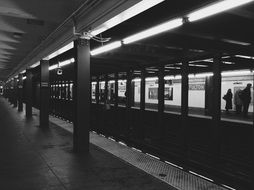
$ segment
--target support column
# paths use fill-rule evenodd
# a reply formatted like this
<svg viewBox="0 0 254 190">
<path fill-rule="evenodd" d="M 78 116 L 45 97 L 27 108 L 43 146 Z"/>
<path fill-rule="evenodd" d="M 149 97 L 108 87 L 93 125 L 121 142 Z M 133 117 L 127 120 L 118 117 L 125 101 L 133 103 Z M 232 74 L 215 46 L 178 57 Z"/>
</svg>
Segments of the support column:
<svg viewBox="0 0 254 190">
<path fill-rule="evenodd" d="M 126 90 L 126 133 L 127 139 L 129 139 L 131 128 L 130 130 L 131 124 L 131 100 L 132 100 L 131 96 L 132 90 L 131 90 L 132 74 L 133 73 L 130 69 L 127 73 Z"/>
<path fill-rule="evenodd" d="M 15 77 L 14 80 L 14 84 L 13 88 L 14 86 L 13 93 L 13 104 L 16 109 L 18 102 L 18 96 L 17 98 L 18 92 L 17 94 L 18 90 L 18 83 L 17 85 L 18 81 L 18 78 Z"/>
<path fill-rule="evenodd" d="M 160 66 L 159 68 L 158 79 L 158 122 L 160 129 L 160 136 L 162 140 L 164 140 L 165 128 L 163 120 L 164 112 L 164 108 L 165 106 L 164 101 L 165 103 L 164 98 L 165 85 L 164 78 L 164 66 Z"/>
<path fill-rule="evenodd" d="M 221 117 L 221 58 L 220 54 L 218 54 L 214 57 L 213 62 L 213 88 L 212 92 L 213 96 L 213 100 L 212 119 L 212 132 L 213 130 L 212 139 L 212 152 L 214 164 L 218 163 L 220 155 L 221 135 L 220 125 Z"/>
<path fill-rule="evenodd" d="M 19 79 L 18 86 L 18 111 L 23 111 L 23 75 L 21 74 L 19 74 L 18 79 Z"/>
<path fill-rule="evenodd" d="M 145 127 L 146 127 L 144 123 L 145 119 L 146 119 L 145 114 L 145 85 L 146 71 L 144 67 L 141 71 L 141 76 L 140 93 L 140 110 L 141 118 L 140 127 L 139 134 L 140 132 L 139 137 L 140 135 L 141 139 L 144 139 L 145 137 Z"/>
<path fill-rule="evenodd" d="M 41 71 L 40 75 L 41 73 L 40 80 L 41 78 L 40 85 L 40 127 L 45 128 L 47 128 L 49 125 L 49 101 L 50 97 L 49 78 L 49 61 L 47 60 L 41 60 L 40 63 Z"/>
<path fill-rule="evenodd" d="M 188 99 L 189 81 L 188 77 L 189 69 L 189 65 L 188 61 L 184 58 L 182 64 L 181 75 L 182 73 L 182 80 L 181 99 L 181 122 L 182 134 L 183 140 L 182 138 L 183 152 L 183 158 L 185 162 L 188 162 L 189 152 L 189 144 L 188 121 Z M 184 52 L 184 56 L 186 55 Z"/>
<path fill-rule="evenodd" d="M 108 76 L 106 73 L 105 78 L 105 84 L 104 97 L 104 104 L 106 105 L 108 102 Z"/>
<path fill-rule="evenodd" d="M 114 107 L 117 108 L 118 106 L 118 74 L 116 71 L 115 76 L 115 98 Z"/>
<path fill-rule="evenodd" d="M 32 117 L 32 100 L 33 96 L 32 89 L 32 71 L 31 69 L 27 69 L 26 72 L 26 84 L 25 89 L 26 99 L 25 97 L 26 101 L 26 117 L 28 118 Z"/>
<path fill-rule="evenodd" d="M 96 81 L 96 87 L 95 92 L 96 90 L 95 95 L 96 103 L 98 106 L 99 102 L 99 83 L 100 79 L 99 81 L 99 76 L 97 76 Z"/>
<path fill-rule="evenodd" d="M 74 117 L 73 140 L 73 148 L 75 152 L 80 153 L 89 153 L 89 140 L 90 118 L 90 89 L 90 41 L 83 39 L 79 39 L 74 41 L 75 56 L 74 71 L 75 75 L 74 84 L 74 113 L 75 113 Z"/>
</svg>

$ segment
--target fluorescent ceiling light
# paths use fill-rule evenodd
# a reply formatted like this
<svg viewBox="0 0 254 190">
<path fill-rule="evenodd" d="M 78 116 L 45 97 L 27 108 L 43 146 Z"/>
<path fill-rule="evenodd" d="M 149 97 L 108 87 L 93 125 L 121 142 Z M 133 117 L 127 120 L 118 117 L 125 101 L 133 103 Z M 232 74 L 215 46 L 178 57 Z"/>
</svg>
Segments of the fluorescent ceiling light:
<svg viewBox="0 0 254 190">
<path fill-rule="evenodd" d="M 235 55 L 235 57 L 247 59 L 254 59 L 254 57 L 250 56 L 242 55 Z"/>
<path fill-rule="evenodd" d="M 118 83 L 123 83 L 127 82 L 127 80 L 118 80 Z"/>
<path fill-rule="evenodd" d="M 70 64 L 75 62 L 75 59 L 73 58 L 66 60 L 62 62 L 59 62 L 59 64 L 56 64 L 49 67 L 49 70 L 53 70 L 59 67 L 62 67 Z"/>
<path fill-rule="evenodd" d="M 113 80 L 108 81 L 109 84 L 112 84 L 116 82 Z"/>
<path fill-rule="evenodd" d="M 74 42 L 72 42 L 70 43 L 54 52 L 46 57 L 47 58 L 44 58 L 48 60 L 53 58 L 71 49 L 74 47 Z"/>
<path fill-rule="evenodd" d="M 245 75 L 249 75 L 253 73 L 249 70 L 239 70 L 237 71 L 226 71 L 221 73 L 222 76 L 234 76 Z"/>
<path fill-rule="evenodd" d="M 135 82 L 140 82 L 141 80 L 141 78 L 136 78 L 131 81 Z"/>
<path fill-rule="evenodd" d="M 174 79 L 174 76 L 166 76 L 165 75 L 164 80 L 170 80 Z"/>
<path fill-rule="evenodd" d="M 26 73 L 26 70 L 24 70 L 19 73 L 22 74 Z"/>
<path fill-rule="evenodd" d="M 40 65 L 40 62 L 39 61 L 30 66 L 30 68 L 34 68 Z"/>
<path fill-rule="evenodd" d="M 145 81 L 154 81 L 158 80 L 158 77 L 148 77 L 150 78 L 146 78 Z"/>
<path fill-rule="evenodd" d="M 222 63 L 230 65 L 235 64 L 234 62 L 226 61 L 222 61 Z"/>
<path fill-rule="evenodd" d="M 51 66 L 50 65 L 49 70 L 53 70 L 59 67 L 58 66 L 57 64 L 56 64 Z"/>
<path fill-rule="evenodd" d="M 26 76 L 25 76 L 21 79 L 25 80 L 26 78 Z"/>
<path fill-rule="evenodd" d="M 199 74 L 195 74 L 195 77 L 197 78 L 201 77 L 200 78 L 209 76 L 213 76 L 213 73 L 201 73 Z"/>
<path fill-rule="evenodd" d="M 209 67 L 207 65 L 203 65 L 195 64 L 189 64 L 189 66 L 198 67 Z"/>
<path fill-rule="evenodd" d="M 181 26 L 183 23 L 181 18 L 177 18 L 156 26 L 138 33 L 130 36 L 124 39 L 123 38 L 123 43 L 126 44 L 127 44 L 143 39 L 153 36 L 157 34 L 159 34 L 163 32 L 168 31 L 172 29 L 174 29 Z"/>
<path fill-rule="evenodd" d="M 164 1 L 165 0 L 142 0 L 142 1 L 136 4 L 128 9 L 124 11 L 107 21 L 101 25 L 95 28 L 91 31 L 91 34 L 95 36 L 125 21 L 133 17 L 158 4 Z"/>
<path fill-rule="evenodd" d="M 222 41 L 234 44 L 240 45 L 247 46 L 251 45 L 251 43 L 238 41 L 226 39 L 223 39 Z"/>
<path fill-rule="evenodd" d="M 91 51 L 90 52 L 90 53 L 92 56 L 100 54 L 114 49 L 121 47 L 122 45 L 121 41 L 115 41 L 117 42 L 113 42 L 109 44 L 103 46 L 95 49 Z"/>
<path fill-rule="evenodd" d="M 237 7 L 251 2 L 254 1 L 254 0 L 223 0 L 225 1 L 220 1 L 216 3 L 212 4 L 198 10 L 192 12 L 188 15 L 187 15 L 189 22 L 197 21 L 198 20 L 214 15 L 231 9 Z"/>
</svg>

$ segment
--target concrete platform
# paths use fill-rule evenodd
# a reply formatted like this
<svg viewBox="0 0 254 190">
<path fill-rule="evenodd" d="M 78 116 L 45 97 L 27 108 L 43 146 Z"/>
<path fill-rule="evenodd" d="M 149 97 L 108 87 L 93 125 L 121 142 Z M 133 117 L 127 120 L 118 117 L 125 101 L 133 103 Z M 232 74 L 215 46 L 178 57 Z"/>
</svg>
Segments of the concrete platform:
<svg viewBox="0 0 254 190">
<path fill-rule="evenodd" d="M 173 187 L 133 166 L 92 144 L 90 146 L 90 153 L 86 155 L 78 155 L 72 152 L 72 135 L 67 131 L 51 123 L 49 130 L 43 130 L 38 127 L 38 114 L 35 113 L 31 120 L 27 120 L 24 116 L 24 112 L 19 112 L 14 108 L 4 99 L 0 97 L 0 150 L 1 154 L 0 159 L 0 189 L 7 190 L 89 190 L 125 190 L 138 190 L 142 189 L 147 190 L 176 190 Z"/>
</svg>

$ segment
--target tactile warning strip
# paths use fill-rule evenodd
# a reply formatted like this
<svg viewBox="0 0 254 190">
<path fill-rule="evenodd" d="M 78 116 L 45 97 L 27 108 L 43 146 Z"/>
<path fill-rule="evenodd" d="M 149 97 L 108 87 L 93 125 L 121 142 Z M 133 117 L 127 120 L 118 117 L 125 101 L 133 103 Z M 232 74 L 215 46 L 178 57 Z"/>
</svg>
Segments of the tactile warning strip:
<svg viewBox="0 0 254 190">
<path fill-rule="evenodd" d="M 146 172 L 163 181 L 180 190 L 226 190 L 226 189 L 211 182 L 195 175 L 186 172 L 176 167 L 161 161 L 153 157 L 144 153 L 140 152 L 140 150 L 126 146 L 124 143 L 118 142 L 111 138 L 106 138 L 102 135 L 97 134 L 94 132 L 90 132 L 90 143 L 95 145 L 118 157 L 132 165 Z M 69 131 L 69 132 L 73 132 L 73 125 L 58 118 L 50 116 L 50 121 L 55 124 Z"/>
</svg>

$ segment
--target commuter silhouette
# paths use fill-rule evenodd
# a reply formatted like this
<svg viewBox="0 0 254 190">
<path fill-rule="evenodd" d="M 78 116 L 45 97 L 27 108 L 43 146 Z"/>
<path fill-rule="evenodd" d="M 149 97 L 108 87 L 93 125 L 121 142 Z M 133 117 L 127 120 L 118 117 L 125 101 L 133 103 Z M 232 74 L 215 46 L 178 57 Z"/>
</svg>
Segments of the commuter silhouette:
<svg viewBox="0 0 254 190">
<path fill-rule="evenodd" d="M 241 101 L 242 99 L 243 107 L 243 115 L 244 117 L 248 117 L 248 110 L 251 99 L 251 91 L 250 89 L 252 85 L 249 82 L 244 90 L 243 89 L 240 95 Z"/>
<path fill-rule="evenodd" d="M 236 91 L 234 97 L 234 102 L 236 110 L 236 114 L 240 114 L 242 111 L 242 101 L 240 97 L 242 91 L 239 89 L 237 90 Z"/>
<path fill-rule="evenodd" d="M 227 93 L 225 94 L 223 98 L 226 102 L 226 104 L 225 108 L 227 113 L 229 112 L 229 109 L 232 109 L 232 95 L 233 97 L 231 90 L 232 89 L 228 89 Z"/>
</svg>

